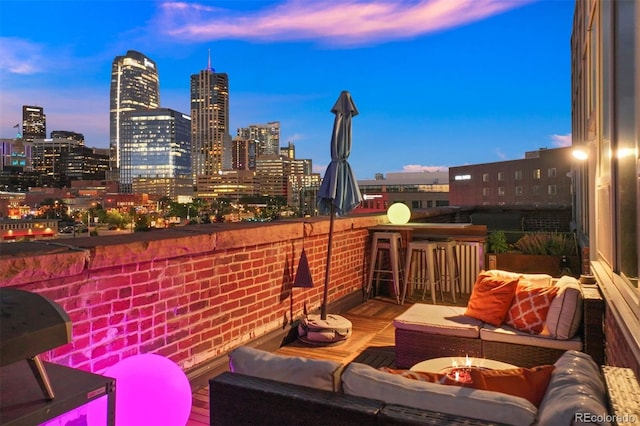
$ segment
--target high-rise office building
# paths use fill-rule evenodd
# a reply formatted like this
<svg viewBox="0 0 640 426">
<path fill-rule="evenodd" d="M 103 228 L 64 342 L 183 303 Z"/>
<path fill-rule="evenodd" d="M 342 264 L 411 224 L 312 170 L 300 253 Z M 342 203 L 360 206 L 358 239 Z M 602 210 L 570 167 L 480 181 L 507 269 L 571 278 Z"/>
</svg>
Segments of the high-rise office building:
<svg viewBox="0 0 640 426">
<path fill-rule="evenodd" d="M 23 106 L 22 133 L 22 138 L 26 141 L 32 142 L 36 139 L 44 139 L 46 136 L 46 116 L 44 113 L 43 107 L 35 106 L 27 106 Z"/>
<path fill-rule="evenodd" d="M 235 137 L 232 142 L 232 169 L 237 170 L 256 170 L 256 141 L 252 140 L 242 139 L 238 137 Z"/>
<path fill-rule="evenodd" d="M 121 141 L 124 114 L 129 111 L 141 111 L 158 108 L 160 103 L 159 88 L 159 77 L 156 63 L 137 51 L 130 50 L 123 56 L 117 56 L 112 63 L 110 98 L 110 179 L 120 180 L 119 169 L 123 162 L 127 163 L 129 154 L 122 149 L 122 139 Z M 121 189 L 122 192 L 131 192 L 131 186 L 124 185 Z"/>
<path fill-rule="evenodd" d="M 211 66 L 210 56 L 208 67 L 197 74 L 191 75 L 190 93 L 191 107 L 191 115 L 192 171 L 194 184 L 199 176 L 209 176 L 217 174 L 221 171 L 231 169 L 231 137 L 229 133 L 229 90 L 228 75 L 224 73 L 217 73 Z"/>
<path fill-rule="evenodd" d="M 257 155 L 280 155 L 280 122 L 275 121 L 264 124 L 252 124 L 247 127 L 237 129 L 237 136 L 242 139 L 256 140 Z"/>
<path fill-rule="evenodd" d="M 146 111 L 130 111 L 123 114 L 121 134 L 121 149 L 125 153 L 120 169 L 120 185 L 132 188 L 133 192 L 142 192 L 166 195 L 173 198 L 178 195 L 193 195 L 193 185 L 191 179 L 191 145 L 190 141 L 191 121 L 189 116 L 180 112 L 165 107 Z"/>
</svg>

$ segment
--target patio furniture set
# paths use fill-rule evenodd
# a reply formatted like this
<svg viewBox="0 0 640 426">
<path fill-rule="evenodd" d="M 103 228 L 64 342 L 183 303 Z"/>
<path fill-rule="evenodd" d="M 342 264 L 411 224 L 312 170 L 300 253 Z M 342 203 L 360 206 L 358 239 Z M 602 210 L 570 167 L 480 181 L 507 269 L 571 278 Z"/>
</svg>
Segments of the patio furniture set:
<svg viewBox="0 0 640 426">
<path fill-rule="evenodd" d="M 524 275 L 502 271 L 486 271 L 479 275 L 467 307 L 416 304 L 395 319 L 396 369 L 379 369 L 353 361 L 346 365 L 333 361 L 279 355 L 246 347 L 238 347 L 229 354 L 230 370 L 209 380 L 211 424 L 392 424 L 537 425 L 594 423 L 599 424 L 622 424 L 626 422 L 640 422 L 640 386 L 632 369 L 604 366 L 602 319 L 604 306 L 597 287 L 582 286 L 575 278 L 565 277 L 558 280 L 539 274 Z M 478 304 L 486 281 L 503 287 L 491 287 L 490 298 L 508 285 L 514 293 L 508 303 L 520 309 L 534 298 L 522 299 L 522 293 L 530 292 L 538 297 L 535 303 L 541 305 L 540 297 L 547 296 L 544 324 L 536 324 L 542 330 L 536 333 L 519 330 L 520 323 L 510 325 L 474 318 L 476 308 L 491 310 L 491 306 Z M 471 383 L 451 385 L 441 375 L 420 372 L 458 357 L 474 364 Z M 479 370 L 497 371 L 524 381 L 515 386 L 483 387 L 484 378 L 473 384 Z M 535 389 L 540 398 L 534 402 L 511 389 Z M 541 370 L 548 371 L 547 380 L 527 382 Z"/>
<path fill-rule="evenodd" d="M 623 421 L 640 421 L 640 387 L 632 371 L 626 368 L 606 367 L 599 369 L 589 355 L 576 351 L 566 351 L 554 364 L 554 368 L 539 407 L 523 398 L 498 392 L 417 380 L 386 372 L 364 364 L 352 362 L 345 366 L 334 361 L 285 356 L 246 347 L 239 347 L 229 354 L 231 370 L 210 379 L 210 421 L 212 425 L 271 424 L 276 425 L 377 424 L 400 425 L 420 424 L 449 425 L 550 425 L 588 423 L 597 418 L 597 424 L 610 424 Z"/>
</svg>

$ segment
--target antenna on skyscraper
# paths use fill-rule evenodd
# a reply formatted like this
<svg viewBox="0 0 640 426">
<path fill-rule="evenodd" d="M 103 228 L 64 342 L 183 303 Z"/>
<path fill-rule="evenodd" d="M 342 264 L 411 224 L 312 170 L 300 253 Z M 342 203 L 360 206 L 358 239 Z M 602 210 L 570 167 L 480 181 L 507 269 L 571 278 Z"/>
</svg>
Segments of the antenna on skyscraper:
<svg viewBox="0 0 640 426">
<path fill-rule="evenodd" d="M 214 71 L 211 66 L 211 51 L 212 50 L 208 49 L 208 62 L 207 71 Z"/>
</svg>

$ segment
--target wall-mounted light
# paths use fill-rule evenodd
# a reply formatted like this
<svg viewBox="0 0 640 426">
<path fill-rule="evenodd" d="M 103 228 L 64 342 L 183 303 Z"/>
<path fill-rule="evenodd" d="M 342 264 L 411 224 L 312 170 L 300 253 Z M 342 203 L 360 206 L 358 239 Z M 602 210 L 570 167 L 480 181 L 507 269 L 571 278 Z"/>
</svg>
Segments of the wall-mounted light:
<svg viewBox="0 0 640 426">
<path fill-rule="evenodd" d="M 406 204 L 399 202 L 393 204 L 388 208 L 387 212 L 387 216 L 389 220 L 392 224 L 405 224 L 410 221 L 411 216 L 411 212 L 409 208 Z"/>
<path fill-rule="evenodd" d="M 589 154 L 586 148 L 587 147 L 577 147 L 572 150 L 572 154 L 575 159 L 582 161 L 587 160 L 589 156 Z"/>
</svg>

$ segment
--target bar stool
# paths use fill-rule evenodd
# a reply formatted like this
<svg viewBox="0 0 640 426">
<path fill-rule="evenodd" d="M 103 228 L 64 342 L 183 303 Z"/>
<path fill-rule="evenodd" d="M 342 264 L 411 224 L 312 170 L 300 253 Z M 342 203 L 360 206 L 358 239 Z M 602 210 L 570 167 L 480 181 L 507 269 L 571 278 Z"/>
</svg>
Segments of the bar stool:
<svg viewBox="0 0 640 426">
<path fill-rule="evenodd" d="M 407 292 L 410 287 L 422 287 L 422 300 L 424 300 L 427 288 L 429 284 L 433 304 L 436 304 L 435 288 L 437 283 L 433 274 L 428 273 L 434 269 L 435 244 L 426 240 L 422 241 L 419 240 L 410 242 L 407 247 L 403 290 L 401 304 L 404 304 Z M 439 284 L 441 297 L 444 300 L 441 286 Z"/>
<path fill-rule="evenodd" d="M 429 271 L 430 277 L 440 285 L 442 295 L 442 288 L 447 284 L 449 285 L 453 303 L 456 304 L 456 287 L 459 292 L 462 293 L 459 268 L 455 246 L 455 241 L 446 239 L 448 240 L 430 241 L 435 251 L 435 258 L 433 266 Z"/>
<path fill-rule="evenodd" d="M 366 291 L 366 295 L 369 296 L 373 289 L 374 279 L 377 291 L 380 281 L 385 281 L 393 283 L 393 289 L 395 293 L 397 303 L 400 304 L 401 288 L 401 252 L 401 234 L 398 232 L 374 232 L 372 235 L 372 244 L 368 282 Z"/>
</svg>

